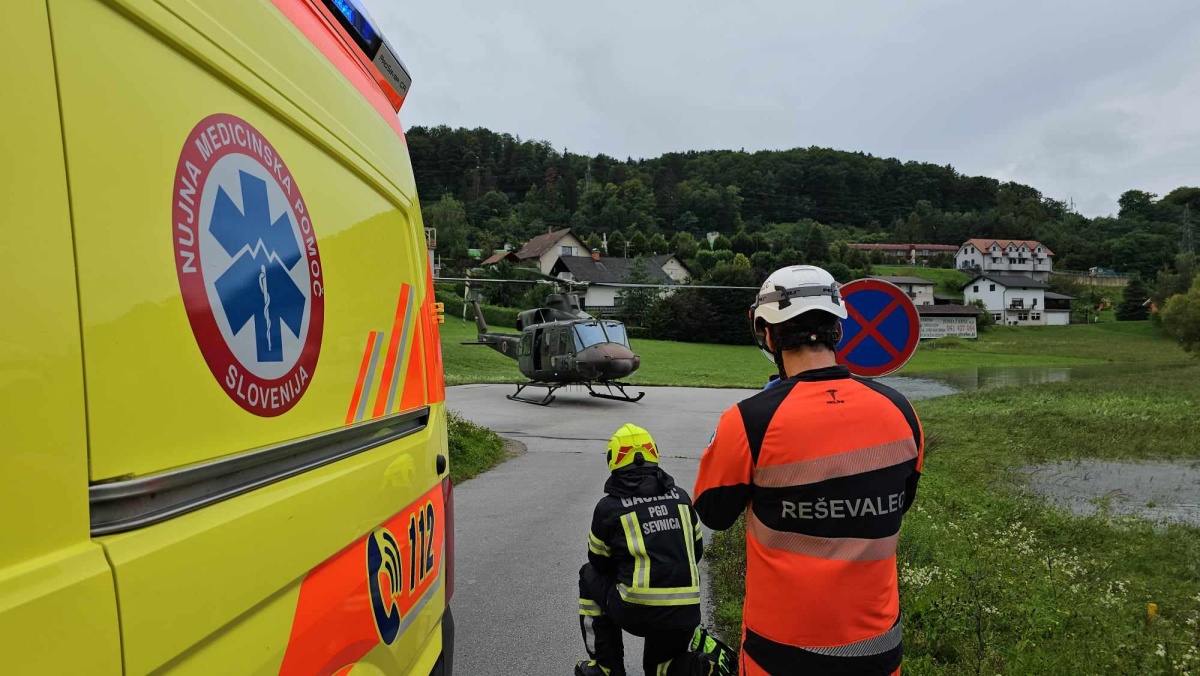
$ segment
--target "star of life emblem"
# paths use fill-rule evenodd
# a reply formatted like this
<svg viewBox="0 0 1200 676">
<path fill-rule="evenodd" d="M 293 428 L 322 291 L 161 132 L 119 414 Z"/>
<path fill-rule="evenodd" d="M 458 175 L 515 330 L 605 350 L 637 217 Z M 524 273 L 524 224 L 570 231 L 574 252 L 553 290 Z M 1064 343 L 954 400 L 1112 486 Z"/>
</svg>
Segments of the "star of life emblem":
<svg viewBox="0 0 1200 676">
<path fill-rule="evenodd" d="M 181 152 L 175 178 L 172 233 L 175 246 L 175 262 L 186 312 L 202 355 L 226 394 L 243 409 L 260 416 L 279 416 L 296 405 L 307 390 L 314 374 L 322 340 L 324 309 L 324 279 L 315 231 L 299 186 L 273 145 L 249 123 L 232 115 L 216 114 L 201 121 L 190 133 Z"/>
</svg>

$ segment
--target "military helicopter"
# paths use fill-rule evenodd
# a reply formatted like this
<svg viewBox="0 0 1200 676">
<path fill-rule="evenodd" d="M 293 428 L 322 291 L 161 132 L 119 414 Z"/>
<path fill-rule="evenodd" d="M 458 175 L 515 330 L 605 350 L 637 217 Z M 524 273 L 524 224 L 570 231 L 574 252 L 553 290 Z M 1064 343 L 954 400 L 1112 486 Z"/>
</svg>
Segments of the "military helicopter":
<svg viewBox="0 0 1200 676">
<path fill-rule="evenodd" d="M 545 306 L 519 312 L 515 325 L 521 334 L 498 333 L 490 330 L 483 316 L 478 300 L 468 289 L 478 331 L 477 340 L 464 345 L 485 345 L 518 362 L 518 367 L 529 382 L 517 384 L 517 391 L 506 397 L 511 400 L 545 406 L 554 401 L 556 390 L 569 385 L 583 385 L 592 397 L 637 403 L 646 395 L 638 391 L 635 396 L 625 391 L 629 384 L 618 380 L 635 372 L 640 365 L 640 357 L 631 350 L 623 323 L 615 320 L 595 318 L 582 310 L 578 295 L 570 292 L 548 294 Z M 539 399 L 521 396 L 524 390 L 531 387 L 547 389 L 545 396 Z"/>
</svg>

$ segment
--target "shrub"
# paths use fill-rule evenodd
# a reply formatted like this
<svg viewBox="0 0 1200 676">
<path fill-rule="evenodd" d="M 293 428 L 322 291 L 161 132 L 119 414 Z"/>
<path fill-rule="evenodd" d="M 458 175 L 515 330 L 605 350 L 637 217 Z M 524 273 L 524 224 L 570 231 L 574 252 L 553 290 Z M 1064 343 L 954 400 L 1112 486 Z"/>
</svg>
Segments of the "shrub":
<svg viewBox="0 0 1200 676">
<path fill-rule="evenodd" d="M 1168 334 L 1177 339 L 1187 351 L 1192 352 L 1200 348 L 1200 284 L 1194 283 L 1189 291 L 1185 294 L 1178 294 L 1171 297 L 1161 313 L 1163 325 Z"/>
<path fill-rule="evenodd" d="M 1149 291 L 1139 276 L 1135 275 L 1127 284 L 1123 293 L 1123 298 L 1115 313 L 1117 321 L 1140 321 L 1148 318 L 1149 310 L 1144 304 L 1149 297 Z"/>
<path fill-rule="evenodd" d="M 453 482 L 458 483 L 486 471 L 504 459 L 504 447 L 502 439 L 492 431 L 477 425 L 452 412 L 447 412 L 448 447 L 451 477 Z"/>
<path fill-rule="evenodd" d="M 994 316 L 991 312 L 987 310 L 986 306 L 981 299 L 976 299 L 969 304 L 982 309 L 983 313 L 977 317 L 977 331 L 981 333 L 985 332 L 995 325 L 996 321 Z"/>
<path fill-rule="evenodd" d="M 713 335 L 718 322 L 717 314 L 705 294 L 700 290 L 684 288 L 658 301 L 648 316 L 649 328 L 652 338 L 682 342 L 714 342 Z"/>
<path fill-rule="evenodd" d="M 627 334 L 630 339 L 640 340 L 651 339 L 653 336 L 650 328 L 644 327 L 640 327 L 626 326 L 626 330 Z"/>
</svg>

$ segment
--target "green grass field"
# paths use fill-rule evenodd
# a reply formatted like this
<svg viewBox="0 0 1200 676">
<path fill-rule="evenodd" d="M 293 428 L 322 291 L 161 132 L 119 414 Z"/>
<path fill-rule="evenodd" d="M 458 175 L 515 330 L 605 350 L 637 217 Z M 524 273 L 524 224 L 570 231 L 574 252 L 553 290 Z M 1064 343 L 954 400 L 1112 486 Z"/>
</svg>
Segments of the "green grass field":
<svg viewBox="0 0 1200 676">
<path fill-rule="evenodd" d="M 1200 459 L 1200 363 L 1147 374 L 1134 373 L 1028 388 L 1012 388 L 919 402 L 917 407 L 930 440 L 915 507 L 905 519 L 898 556 L 905 630 L 905 674 L 1200 674 L 1200 529 L 1183 526 L 1154 526 L 1141 519 L 1104 514 L 1076 518 L 1022 492 L 1022 465 L 1060 459 Z M 726 637 L 738 636 L 744 569 L 744 533 L 736 527 L 715 537 L 709 560 L 718 620 Z M 1158 604 L 1158 619 L 1148 621 L 1148 603 Z"/>
<path fill-rule="evenodd" d="M 1124 362 L 1182 360 L 1178 347 L 1147 322 L 1113 323 L 1059 327 L 995 327 L 975 341 L 951 339 L 924 343 L 899 375 L 982 366 L 1053 366 Z M 754 347 L 633 340 L 632 346 L 642 359 L 642 367 L 629 381 L 639 384 L 714 387 L 760 387 L 775 369 Z M 522 379 L 515 362 L 485 347 L 458 343 L 475 340 L 475 326 L 449 317 L 442 327 L 443 355 L 447 385 L 484 382 L 501 383 L 516 382 Z"/>
</svg>

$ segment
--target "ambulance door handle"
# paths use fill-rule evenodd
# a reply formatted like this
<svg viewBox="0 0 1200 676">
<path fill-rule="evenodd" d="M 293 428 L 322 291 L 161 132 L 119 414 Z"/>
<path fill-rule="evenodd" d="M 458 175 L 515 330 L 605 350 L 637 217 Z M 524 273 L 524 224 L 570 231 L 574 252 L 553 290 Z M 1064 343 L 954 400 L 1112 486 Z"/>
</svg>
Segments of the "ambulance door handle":
<svg viewBox="0 0 1200 676">
<path fill-rule="evenodd" d="M 436 458 L 436 472 L 439 476 L 445 473 L 447 469 L 447 459 L 445 455 L 438 454 Z"/>
</svg>

